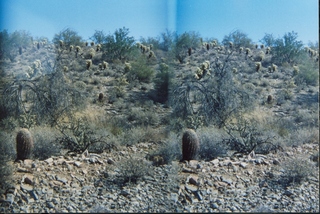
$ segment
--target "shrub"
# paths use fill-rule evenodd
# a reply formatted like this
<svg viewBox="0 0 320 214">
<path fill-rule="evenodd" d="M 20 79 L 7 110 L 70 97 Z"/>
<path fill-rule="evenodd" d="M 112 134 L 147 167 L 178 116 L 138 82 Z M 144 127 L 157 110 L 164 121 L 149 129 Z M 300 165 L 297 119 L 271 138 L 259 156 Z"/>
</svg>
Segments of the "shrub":
<svg viewBox="0 0 320 214">
<path fill-rule="evenodd" d="M 58 45 L 60 46 L 61 40 L 65 46 L 68 47 L 71 45 L 76 46 L 81 46 L 83 41 L 83 39 L 79 36 L 77 32 L 69 28 L 67 28 L 61 31 L 57 34 L 55 34 L 53 39 L 53 43 L 58 46 Z"/>
<path fill-rule="evenodd" d="M 4 188 L 8 183 L 12 174 L 12 168 L 9 164 L 8 161 L 14 160 L 16 153 L 15 155 L 15 150 L 12 137 L 10 137 L 9 133 L 2 131 L 0 131 L 0 180 L 1 178 L 0 186 L 0 190 Z"/>
<path fill-rule="evenodd" d="M 129 29 L 124 27 L 119 29 L 118 29 L 113 33 L 115 34 L 106 36 L 105 35 L 104 42 L 102 45 L 104 52 L 104 56 L 105 56 L 111 60 L 116 60 L 114 59 L 123 60 L 128 60 L 128 58 L 133 50 L 135 49 L 134 44 L 134 37 L 130 37 L 129 34 Z"/>
<path fill-rule="evenodd" d="M 23 128 L 17 133 L 16 140 L 17 159 L 18 160 L 22 160 L 30 158 L 31 156 L 34 145 L 33 137 L 28 129 Z"/>
<path fill-rule="evenodd" d="M 60 154 L 61 149 L 61 145 L 59 144 L 58 143 L 58 138 L 61 137 L 61 134 L 57 132 L 58 131 L 54 129 L 49 127 L 37 126 L 32 129 L 33 134 L 34 138 L 34 143 L 33 158 L 44 160 L 52 156 L 56 156 Z"/>
<path fill-rule="evenodd" d="M 124 159 L 120 162 L 119 162 L 117 166 L 119 170 L 118 180 L 119 184 L 123 184 L 127 183 L 131 184 L 132 183 L 136 184 L 140 178 L 141 179 L 144 176 L 149 174 L 150 166 L 151 166 L 150 162 L 149 162 L 145 160 L 144 159 L 129 155 L 128 159 Z"/>
<path fill-rule="evenodd" d="M 231 138 L 224 140 L 230 149 L 234 150 L 238 153 L 248 154 L 254 151 L 257 153 L 268 153 L 271 151 L 276 151 L 280 146 L 273 144 L 274 133 L 265 133 L 266 131 L 259 122 L 253 119 L 246 119 L 242 117 L 237 118 L 235 122 L 230 122 L 226 124 L 225 129 L 227 133 Z"/>
<path fill-rule="evenodd" d="M 290 158 L 287 160 L 281 163 L 282 173 L 280 176 L 279 183 L 286 187 L 292 184 L 299 184 L 303 181 L 307 180 L 309 176 L 315 175 L 315 165 L 312 163 L 310 161 L 307 157 L 303 157 L 297 156 L 293 158 Z"/>
<path fill-rule="evenodd" d="M 179 60 L 180 63 L 183 63 L 188 54 L 188 48 L 190 48 L 190 47 L 194 49 L 200 46 L 200 36 L 198 33 L 194 32 L 186 32 L 180 35 L 178 34 L 175 35 L 174 43 L 173 44 L 172 53 L 177 60 Z"/>
<path fill-rule="evenodd" d="M 149 83 L 152 79 L 154 74 L 154 70 L 147 64 L 147 60 L 145 57 L 141 56 L 136 61 L 132 63 L 132 68 L 129 72 L 128 74 L 128 78 L 129 82 L 130 82 L 135 79 L 138 79 L 139 81 Z"/>
<path fill-rule="evenodd" d="M 244 33 L 239 30 L 237 30 L 235 31 L 230 33 L 229 35 L 225 36 L 222 42 L 224 46 L 229 46 L 229 42 L 232 42 L 235 49 L 239 49 L 241 47 L 250 47 L 251 43 L 251 39 L 249 38 L 248 38 L 247 34 Z"/>
<path fill-rule="evenodd" d="M 215 129 L 211 129 L 205 128 L 207 129 L 202 129 L 198 130 L 199 136 L 199 141 L 201 142 L 201 146 L 199 152 L 199 158 L 202 160 L 210 161 L 218 157 L 221 157 L 226 156 L 228 148 L 224 142 L 222 142 L 222 139 L 226 137 L 224 133 L 221 132 L 221 130 Z"/>
<path fill-rule="evenodd" d="M 161 103 L 165 103 L 168 101 L 169 95 L 169 91 L 171 87 L 172 82 L 173 74 L 169 67 L 169 66 L 164 63 L 161 63 L 160 66 L 160 72 L 157 72 L 156 76 L 154 80 L 155 90 L 156 95 L 156 99 L 155 100 Z"/>
<path fill-rule="evenodd" d="M 166 139 L 164 143 L 155 151 L 153 151 L 150 155 L 149 159 L 152 160 L 154 165 L 171 164 L 172 161 L 177 160 L 181 160 L 182 156 L 181 147 L 179 142 L 174 134 L 171 134 L 168 139 Z M 158 160 L 155 158 L 156 156 L 158 159 Z"/>
<path fill-rule="evenodd" d="M 106 148 L 110 149 L 114 146 L 105 141 L 109 134 L 105 132 L 98 134 L 97 135 L 98 129 L 95 128 L 97 127 L 93 127 L 88 123 L 88 119 L 85 117 L 77 117 L 71 114 L 72 115 L 68 115 L 65 121 L 57 121 L 57 129 L 61 132 L 62 136 L 57 140 L 62 144 L 64 148 L 69 150 L 69 152 L 83 153 L 87 148 L 89 152 L 90 151 L 95 150 L 94 146 L 98 143 L 104 144 Z"/>
</svg>

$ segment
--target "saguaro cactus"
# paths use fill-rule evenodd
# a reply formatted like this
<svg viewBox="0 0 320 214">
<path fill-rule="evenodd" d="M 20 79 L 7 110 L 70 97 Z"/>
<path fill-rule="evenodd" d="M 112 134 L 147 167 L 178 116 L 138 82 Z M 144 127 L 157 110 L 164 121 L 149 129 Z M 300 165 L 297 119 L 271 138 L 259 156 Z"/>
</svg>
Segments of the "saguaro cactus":
<svg viewBox="0 0 320 214">
<path fill-rule="evenodd" d="M 199 149 L 200 146 L 198 137 L 195 131 L 191 129 L 187 129 L 184 133 L 182 139 L 182 152 L 183 160 L 192 160 L 196 159 Z"/>
<path fill-rule="evenodd" d="M 30 158 L 32 150 L 34 145 L 32 136 L 28 129 L 23 128 L 17 133 L 16 140 L 17 159 L 18 160 L 22 160 Z"/>
</svg>

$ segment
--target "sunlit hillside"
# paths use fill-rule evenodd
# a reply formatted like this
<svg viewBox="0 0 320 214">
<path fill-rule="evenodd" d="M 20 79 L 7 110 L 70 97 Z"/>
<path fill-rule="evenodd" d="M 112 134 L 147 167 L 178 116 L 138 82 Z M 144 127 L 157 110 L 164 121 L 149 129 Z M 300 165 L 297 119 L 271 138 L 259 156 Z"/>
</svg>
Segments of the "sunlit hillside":
<svg viewBox="0 0 320 214">
<path fill-rule="evenodd" d="M 287 33 L 280 38 L 267 34 L 256 44 L 252 43 L 250 36 L 238 30 L 226 36 L 221 42 L 216 39 L 203 39 L 200 33 L 190 32 L 179 34 L 167 31 L 155 38 L 141 38 L 139 42 L 133 39 L 128 28 L 120 28 L 110 35 L 96 30 L 89 41 L 85 41 L 77 32 L 67 29 L 57 33 L 51 42 L 46 38 L 34 38 L 24 31 L 17 31 L 11 34 L 6 31 L 0 32 L 0 188 L 0 212 L 224 212 L 319 212 L 319 48 L 318 43 L 304 47 L 294 31 Z"/>
</svg>

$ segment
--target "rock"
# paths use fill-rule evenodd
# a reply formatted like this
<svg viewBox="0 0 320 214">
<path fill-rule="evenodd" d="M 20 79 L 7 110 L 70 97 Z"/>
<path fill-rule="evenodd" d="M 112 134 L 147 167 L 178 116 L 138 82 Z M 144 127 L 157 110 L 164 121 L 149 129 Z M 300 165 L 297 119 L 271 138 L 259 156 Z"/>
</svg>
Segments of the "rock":
<svg viewBox="0 0 320 214">
<path fill-rule="evenodd" d="M 34 179 L 32 175 L 24 175 L 23 180 L 22 178 L 22 182 L 27 183 L 25 184 L 33 185 L 33 179 Z"/>
<path fill-rule="evenodd" d="M 189 176 L 189 179 L 188 180 L 190 184 L 198 186 L 196 185 L 198 185 L 198 180 L 197 182 L 198 178 L 197 176 Z"/>
<path fill-rule="evenodd" d="M 193 185 L 187 185 L 189 184 L 185 185 L 185 189 L 188 191 L 194 192 L 198 191 L 198 187 Z"/>
<path fill-rule="evenodd" d="M 215 159 L 209 162 L 214 165 L 218 165 L 219 163 L 219 159 Z"/>
<path fill-rule="evenodd" d="M 21 167 L 18 167 L 17 172 L 27 173 L 31 173 L 33 172 L 29 169 Z"/>
<path fill-rule="evenodd" d="M 53 203 L 51 201 L 47 201 L 46 204 L 47 207 L 50 208 L 50 209 L 55 207 Z"/>
<path fill-rule="evenodd" d="M 80 168 L 82 163 L 79 161 L 75 161 L 74 164 L 76 167 Z"/>
<path fill-rule="evenodd" d="M 49 165 L 53 163 L 53 158 L 49 158 L 43 161 L 48 164 L 49 164 Z"/>
<path fill-rule="evenodd" d="M 29 159 L 25 159 L 23 162 L 23 165 L 28 168 L 31 168 L 32 166 L 33 160 Z"/>
<path fill-rule="evenodd" d="M 56 175 L 55 177 L 57 181 L 59 181 L 63 183 L 64 184 L 66 184 L 68 181 L 66 178 L 59 175 Z"/>
<path fill-rule="evenodd" d="M 112 158 L 108 158 L 107 161 L 108 164 L 115 164 L 115 162 Z"/>
<path fill-rule="evenodd" d="M 240 167 L 245 168 L 247 168 L 247 165 L 249 164 L 242 162 L 240 163 Z"/>
<path fill-rule="evenodd" d="M 196 169 L 187 168 L 183 167 L 182 170 L 182 172 L 189 173 L 198 173 L 194 170 Z"/>
<path fill-rule="evenodd" d="M 21 190 L 29 192 L 33 190 L 33 186 L 28 184 L 22 184 L 20 185 L 21 189 Z"/>
<path fill-rule="evenodd" d="M 176 193 L 170 193 L 170 199 L 176 203 L 178 200 L 179 195 Z"/>
</svg>

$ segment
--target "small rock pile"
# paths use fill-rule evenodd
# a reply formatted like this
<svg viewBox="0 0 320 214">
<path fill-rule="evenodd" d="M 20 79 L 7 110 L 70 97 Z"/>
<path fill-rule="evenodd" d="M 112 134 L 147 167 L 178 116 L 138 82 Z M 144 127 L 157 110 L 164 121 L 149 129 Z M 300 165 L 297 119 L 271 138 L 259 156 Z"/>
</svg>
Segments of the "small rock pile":
<svg viewBox="0 0 320 214">
<path fill-rule="evenodd" d="M 26 213 L 61 212 L 161 212 L 319 212 L 319 176 L 313 176 L 300 184 L 294 184 L 285 188 L 273 183 L 274 179 L 280 172 L 275 169 L 287 158 L 296 154 L 303 154 L 308 155 L 315 150 L 319 151 L 319 146 L 315 144 L 310 144 L 275 154 L 262 155 L 254 154 L 218 158 L 211 161 L 198 161 L 194 160 L 182 162 L 174 161 L 170 165 L 154 166 L 136 183 L 118 184 L 119 170 L 118 163 L 127 158 L 130 153 L 145 155 L 152 144 L 141 144 L 129 147 L 123 147 L 123 150 L 110 153 L 94 154 L 86 152 L 81 155 L 52 157 L 46 160 L 25 160 L 13 164 L 14 172 L 14 185 L 2 194 L 0 212 Z"/>
</svg>

